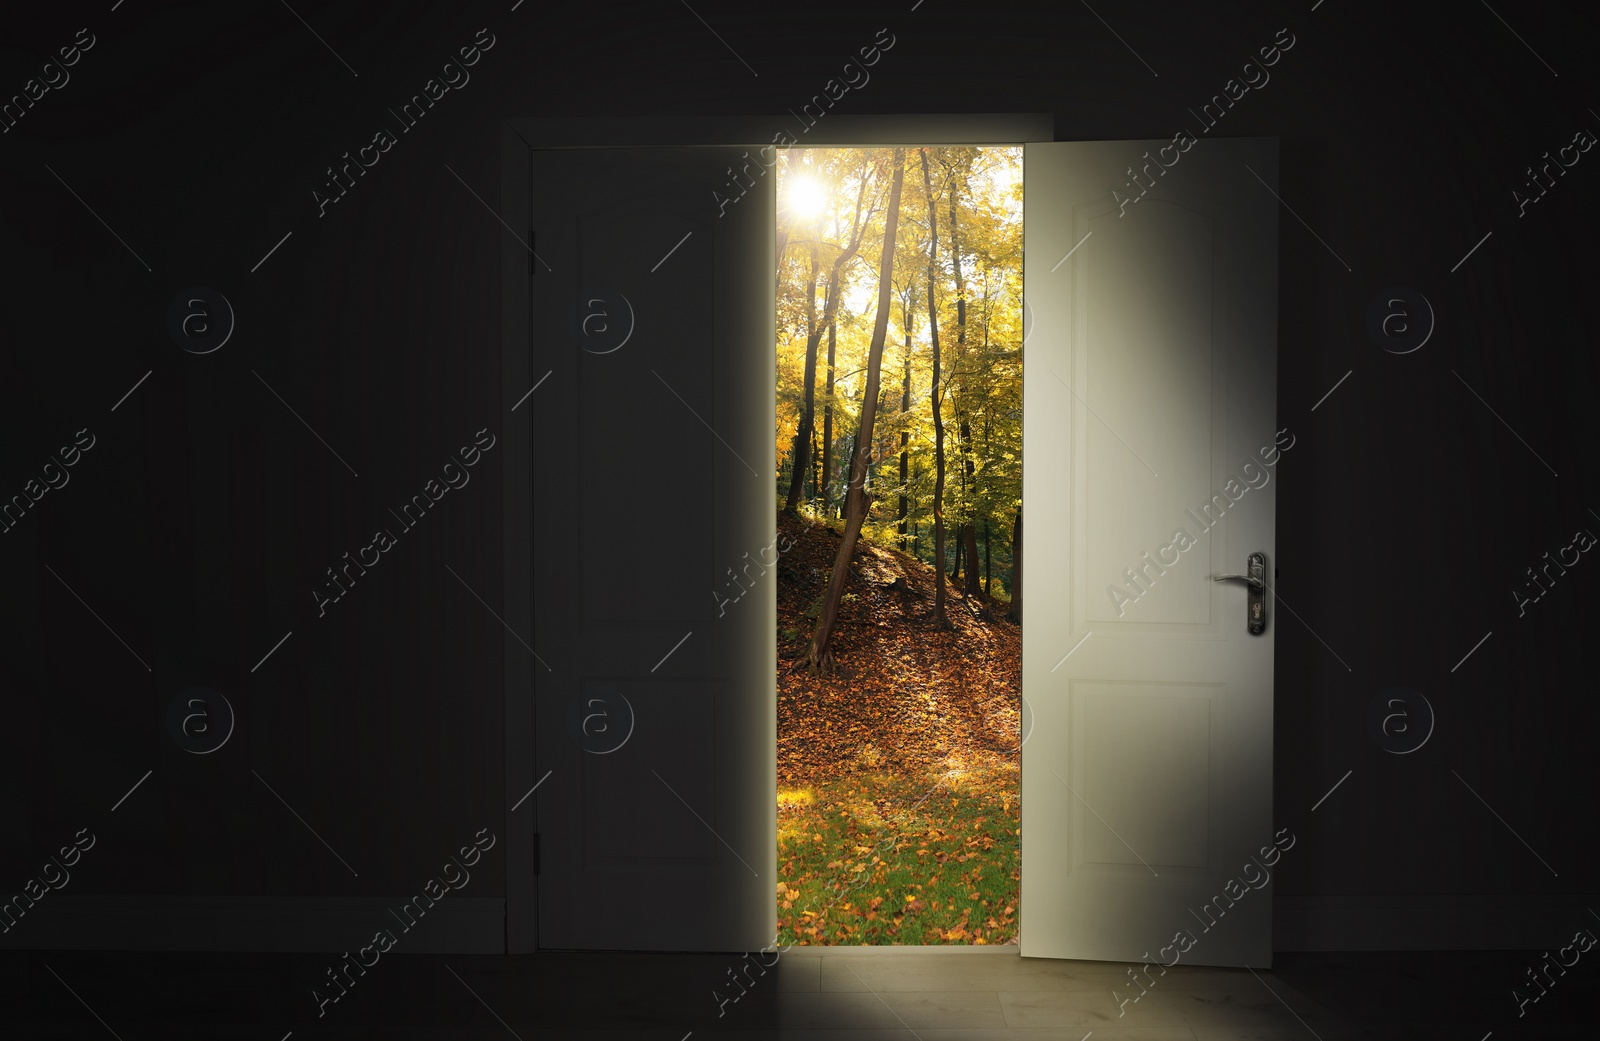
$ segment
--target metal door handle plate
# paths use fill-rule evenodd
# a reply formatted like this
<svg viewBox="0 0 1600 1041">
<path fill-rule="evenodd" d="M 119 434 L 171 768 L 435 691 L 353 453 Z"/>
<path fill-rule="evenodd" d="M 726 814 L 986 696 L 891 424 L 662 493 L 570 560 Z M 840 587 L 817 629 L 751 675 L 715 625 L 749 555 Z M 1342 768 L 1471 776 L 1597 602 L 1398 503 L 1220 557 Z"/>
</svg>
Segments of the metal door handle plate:
<svg viewBox="0 0 1600 1041">
<path fill-rule="evenodd" d="M 1264 578 L 1265 568 L 1265 555 L 1260 552 L 1252 552 L 1247 559 L 1247 573 L 1241 574 L 1213 575 L 1213 581 L 1234 580 L 1242 581 L 1248 584 L 1247 603 L 1247 629 L 1250 634 L 1258 636 L 1263 634 L 1265 630 L 1264 597 L 1266 589 Z"/>
</svg>

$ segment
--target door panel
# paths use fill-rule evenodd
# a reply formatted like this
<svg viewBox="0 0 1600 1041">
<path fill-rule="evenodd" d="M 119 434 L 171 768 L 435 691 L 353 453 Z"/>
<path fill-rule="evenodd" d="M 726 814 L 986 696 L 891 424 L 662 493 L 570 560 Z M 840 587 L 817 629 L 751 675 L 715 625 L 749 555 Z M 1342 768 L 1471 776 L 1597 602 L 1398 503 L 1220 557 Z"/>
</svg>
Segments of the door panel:
<svg viewBox="0 0 1600 1041">
<path fill-rule="evenodd" d="M 1211 576 L 1245 571 L 1248 553 L 1265 552 L 1272 585 L 1275 428 L 1277 202 L 1249 171 L 1276 185 L 1275 140 L 1205 140 L 1182 154 L 1137 204 L 1128 174 L 1167 142 L 1045 143 L 1025 146 L 1025 289 L 1034 320 L 1025 358 L 1024 418 L 1028 596 L 1022 679 L 1035 724 L 1023 758 L 1021 952 L 1027 956 L 1151 962 L 1183 930 L 1191 940 L 1181 958 L 1187 964 L 1268 966 L 1271 953 L 1271 885 L 1239 894 L 1236 878 L 1263 846 L 1271 847 L 1273 616 L 1261 637 L 1246 633 L 1246 585 Z"/>
<path fill-rule="evenodd" d="M 1119 821 L 1120 838 L 1092 816 L 1081 813 L 1076 821 L 1074 870 L 1098 868 L 1112 878 L 1150 878 L 1143 860 L 1162 865 L 1170 875 L 1199 877 L 1212 868 L 1211 853 L 1217 846 L 1209 787 L 1211 764 L 1219 758 L 1218 686 L 1075 681 L 1068 688 L 1069 727 L 1075 741 L 1064 780 L 1106 819 Z"/>
<path fill-rule="evenodd" d="M 772 388 L 775 378 L 774 202 L 772 178 L 762 178 L 722 216 L 712 196 L 744 162 L 739 148 L 534 150 L 530 223 L 542 263 L 532 278 L 533 373 L 552 372 L 534 408 L 534 643 L 544 665 L 535 670 L 536 776 L 550 775 L 534 793 L 540 837 L 539 946 L 546 949 L 751 950 L 769 943 L 775 931 L 775 602 L 771 592 L 727 604 L 728 577 L 774 542 Z M 625 341 L 607 328 L 632 327 Z"/>
<path fill-rule="evenodd" d="M 710 503 L 714 492 L 716 438 L 695 414 L 709 419 L 714 409 L 714 358 L 708 341 L 676 323 L 702 322 L 713 313 L 712 284 L 704 275 L 712 270 L 712 229 L 688 214 L 690 202 L 656 190 L 648 155 L 636 158 L 633 193 L 613 199 L 578 219 L 579 268 L 592 279 L 579 292 L 620 290 L 627 301 L 606 300 L 606 317 L 590 319 L 595 324 L 632 319 L 636 326 L 625 344 L 581 369 L 578 391 L 577 469 L 585 488 L 581 529 L 585 573 L 583 605 L 587 621 L 710 621 L 710 597 L 685 595 L 702 586 L 712 569 L 713 525 L 698 509 L 676 509 L 678 502 Z M 618 550 L 638 543 L 643 504 L 659 504 L 649 511 L 650 542 L 673 549 L 651 561 L 652 582 L 634 584 L 637 554 Z M 648 268 L 687 233 L 688 237 L 653 274 Z M 629 402 L 629 415 L 619 415 L 620 402 Z M 608 338 L 595 351 L 614 346 Z M 632 586 L 628 597 L 615 591 Z"/>
<path fill-rule="evenodd" d="M 1116 605 L 1103 592 L 1108 584 L 1125 582 L 1122 570 L 1137 561 L 1155 533 L 1169 535 L 1163 501 L 1203 502 L 1211 481 L 1209 450 L 1213 437 L 1211 377 L 1215 362 L 1209 283 L 1215 278 L 1212 218 L 1163 201 L 1149 200 L 1122 219 L 1106 199 L 1075 208 L 1075 225 L 1096 236 L 1083 245 L 1094 258 L 1074 269 L 1078 368 L 1070 374 L 1059 366 L 1045 391 L 1071 395 L 1062 382 L 1090 401 L 1101 419 L 1086 415 L 1082 482 L 1086 501 L 1097 505 L 1085 515 L 1083 588 L 1100 594 L 1087 596 L 1087 621 L 1117 621 Z M 1138 607 L 1142 622 L 1207 623 L 1210 599 L 1207 583 L 1156 583 Z"/>
</svg>

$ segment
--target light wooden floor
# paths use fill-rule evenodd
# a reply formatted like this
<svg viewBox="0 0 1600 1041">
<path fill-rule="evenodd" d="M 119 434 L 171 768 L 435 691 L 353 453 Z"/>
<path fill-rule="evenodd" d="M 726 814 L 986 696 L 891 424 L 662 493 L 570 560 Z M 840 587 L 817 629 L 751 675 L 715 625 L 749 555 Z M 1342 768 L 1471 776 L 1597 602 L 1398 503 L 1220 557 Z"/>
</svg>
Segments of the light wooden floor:
<svg viewBox="0 0 1600 1041">
<path fill-rule="evenodd" d="M 740 993 L 727 976 L 738 955 L 552 953 L 518 957 L 413 955 L 384 957 L 319 1018 L 311 987 L 329 996 L 327 955 L 141 954 L 78 952 L 0 953 L 0 1039 L 115 1038 L 127 1041 L 383 1039 L 387 1041 L 606 1041 L 770 1041 L 1330 1041 L 1410 1039 L 1469 1041 L 1589 1037 L 1600 989 L 1600 966 L 1580 961 L 1519 1019 L 1511 988 L 1531 992 L 1524 972 L 1539 952 L 1281 955 L 1272 972 L 1175 966 L 1119 1012 L 1118 997 L 1136 994 L 1120 964 L 1021 959 L 1015 948 L 925 950 L 796 948 L 745 985 L 745 996 L 719 1007 L 718 1000 Z"/>
</svg>

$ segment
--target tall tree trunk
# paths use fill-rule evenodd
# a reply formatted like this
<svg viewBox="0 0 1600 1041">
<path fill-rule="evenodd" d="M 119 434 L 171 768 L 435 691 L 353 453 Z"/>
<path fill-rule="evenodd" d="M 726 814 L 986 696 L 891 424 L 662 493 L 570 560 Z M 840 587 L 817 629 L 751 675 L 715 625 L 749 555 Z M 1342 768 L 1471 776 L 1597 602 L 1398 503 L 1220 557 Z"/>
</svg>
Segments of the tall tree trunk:
<svg viewBox="0 0 1600 1041">
<path fill-rule="evenodd" d="M 825 471 L 820 462 L 821 455 L 815 443 L 815 431 L 813 431 L 813 444 L 811 453 L 813 460 L 819 460 L 813 471 L 811 486 L 811 499 L 815 499 L 821 492 L 825 478 Z"/>
<path fill-rule="evenodd" d="M 1022 512 L 1019 506 L 1014 523 L 1012 558 L 1012 599 L 1007 615 L 1008 620 L 1020 624 L 1022 620 L 1023 573 L 1023 547 Z"/>
<path fill-rule="evenodd" d="M 826 381 L 826 397 L 824 408 L 822 455 L 822 479 L 821 492 L 824 514 L 831 505 L 831 493 L 833 474 L 832 448 L 833 440 L 833 414 L 832 403 L 835 389 L 836 317 L 829 322 L 827 330 L 828 341 Z"/>
<path fill-rule="evenodd" d="M 962 534 L 966 551 L 966 576 L 963 595 L 970 597 L 978 595 L 979 589 L 977 569 L 976 532 L 972 505 L 978 498 L 971 436 L 969 398 L 966 393 L 965 378 L 969 369 L 965 350 L 966 336 L 966 310 L 965 285 L 959 239 L 958 208 L 962 186 L 960 178 L 952 176 L 950 201 L 951 249 L 957 296 L 957 362 L 962 378 L 958 410 L 960 417 L 959 433 L 964 459 L 962 490 L 968 517 Z"/>
<path fill-rule="evenodd" d="M 817 346 L 820 340 L 820 331 L 816 319 L 815 296 L 818 273 L 818 264 L 813 251 L 810 276 L 806 288 L 807 344 L 804 372 L 803 402 L 794 438 L 793 449 L 794 466 L 784 512 L 795 513 L 802 497 L 805 479 L 810 466 L 809 456 L 813 427 Z M 829 288 L 829 308 L 834 293 Z"/>
<path fill-rule="evenodd" d="M 930 236 L 928 271 L 928 294 L 932 371 L 931 407 L 935 433 L 935 461 L 936 469 L 933 508 L 934 520 L 935 598 L 930 621 L 940 628 L 951 628 L 946 612 L 946 594 L 943 569 L 945 561 L 943 501 L 945 478 L 944 431 L 940 403 L 940 352 L 935 291 L 937 280 L 937 217 L 925 147 L 920 151 Z"/>
<path fill-rule="evenodd" d="M 866 178 L 864 161 L 861 175 L 858 198 L 850 242 L 832 262 L 826 294 L 824 312 L 820 325 L 815 319 L 815 287 L 817 276 L 817 259 L 813 251 L 811 279 L 808 284 L 807 307 L 808 331 L 804 384 L 804 403 L 795 438 L 796 477 L 792 477 L 784 512 L 796 513 L 802 492 L 803 471 L 809 467 L 808 453 L 814 421 L 816 359 L 823 328 L 833 324 L 842 293 L 838 290 L 842 271 L 859 250 L 865 230 L 861 218 L 861 211 L 865 196 Z M 870 225 L 871 213 L 869 209 L 866 222 Z"/>
<path fill-rule="evenodd" d="M 985 597 L 992 597 L 992 580 L 991 557 L 992 536 L 990 518 L 986 511 L 984 519 L 984 548 L 985 564 L 984 591 Z M 990 411 L 986 409 L 984 418 L 985 452 L 986 458 L 993 459 L 992 433 L 990 419 Z"/>
<path fill-rule="evenodd" d="M 992 595 L 991 541 L 989 519 L 985 516 L 984 527 L 984 594 L 987 598 Z"/>
<path fill-rule="evenodd" d="M 898 523 L 899 549 L 904 553 L 907 549 L 908 477 L 909 453 L 909 423 L 911 372 L 911 335 L 908 330 L 905 337 L 905 353 L 903 386 L 901 404 L 901 421 L 899 471 L 900 490 L 898 504 Z"/>
<path fill-rule="evenodd" d="M 871 342 L 856 445 L 871 445 L 879 395 L 881 362 L 887 333 L 894 252 L 904 175 L 905 151 L 897 147 L 892 154 L 893 176 L 890 198 L 886 215 L 879 276 L 877 310 Z M 866 512 L 864 485 L 867 459 L 866 454 L 853 450 L 849 466 L 851 476 L 846 495 L 846 524 L 831 573 L 826 596 L 805 659 L 813 671 L 831 670 L 833 663 L 830 641 L 849 570 L 849 566 Z"/>
<path fill-rule="evenodd" d="M 978 586 L 978 525 L 967 520 L 962 538 L 966 545 L 966 584 L 962 588 L 962 596 L 979 596 L 983 592 Z"/>
<path fill-rule="evenodd" d="M 954 454 L 960 485 L 959 510 L 954 535 L 957 546 L 955 554 L 955 565 L 951 572 L 951 584 L 960 585 L 966 531 L 970 521 L 971 504 L 969 474 L 970 460 L 968 438 L 969 432 L 962 382 L 961 355 L 956 353 L 951 373 L 951 400 L 957 417 L 957 431 Z M 967 561 L 969 572 L 972 563 Z"/>
<path fill-rule="evenodd" d="M 847 458 L 853 460 L 857 451 L 857 447 L 858 435 L 850 438 L 850 451 L 847 455 Z M 843 516 L 844 503 L 836 503 L 830 512 L 829 516 Z"/>
</svg>

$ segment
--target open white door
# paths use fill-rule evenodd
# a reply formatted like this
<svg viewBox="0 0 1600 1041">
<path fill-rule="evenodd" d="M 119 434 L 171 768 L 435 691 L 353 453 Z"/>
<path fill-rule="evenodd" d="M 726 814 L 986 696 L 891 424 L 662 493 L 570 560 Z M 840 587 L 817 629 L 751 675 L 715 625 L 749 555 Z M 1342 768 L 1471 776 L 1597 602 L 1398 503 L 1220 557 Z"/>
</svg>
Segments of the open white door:
<svg viewBox="0 0 1600 1041">
<path fill-rule="evenodd" d="M 1026 582 L 1023 688 L 1035 721 L 1023 757 L 1020 945 L 1023 956 L 1263 967 L 1271 962 L 1272 866 L 1293 838 L 1276 834 L 1273 820 L 1274 464 L 1292 435 L 1276 428 L 1277 142 L 1270 139 L 1190 141 L 1186 151 L 1167 141 L 1026 144 L 1024 289 L 1033 320 L 1025 355 L 1024 399 Z M 1248 632 L 1253 587 L 1214 575 L 1243 573 L 1256 552 L 1264 558 L 1264 633 Z"/>
<path fill-rule="evenodd" d="M 772 387 L 775 381 L 774 177 L 762 177 L 723 214 L 713 197 L 748 160 L 731 148 L 546 149 L 532 152 L 530 223 L 539 260 L 531 276 L 532 378 L 549 380 L 529 402 L 533 410 L 534 586 L 535 763 L 539 842 L 538 943 L 544 949 L 754 951 L 775 935 L 775 600 L 770 591 L 729 604 L 729 575 L 770 556 L 774 533 Z"/>
</svg>

